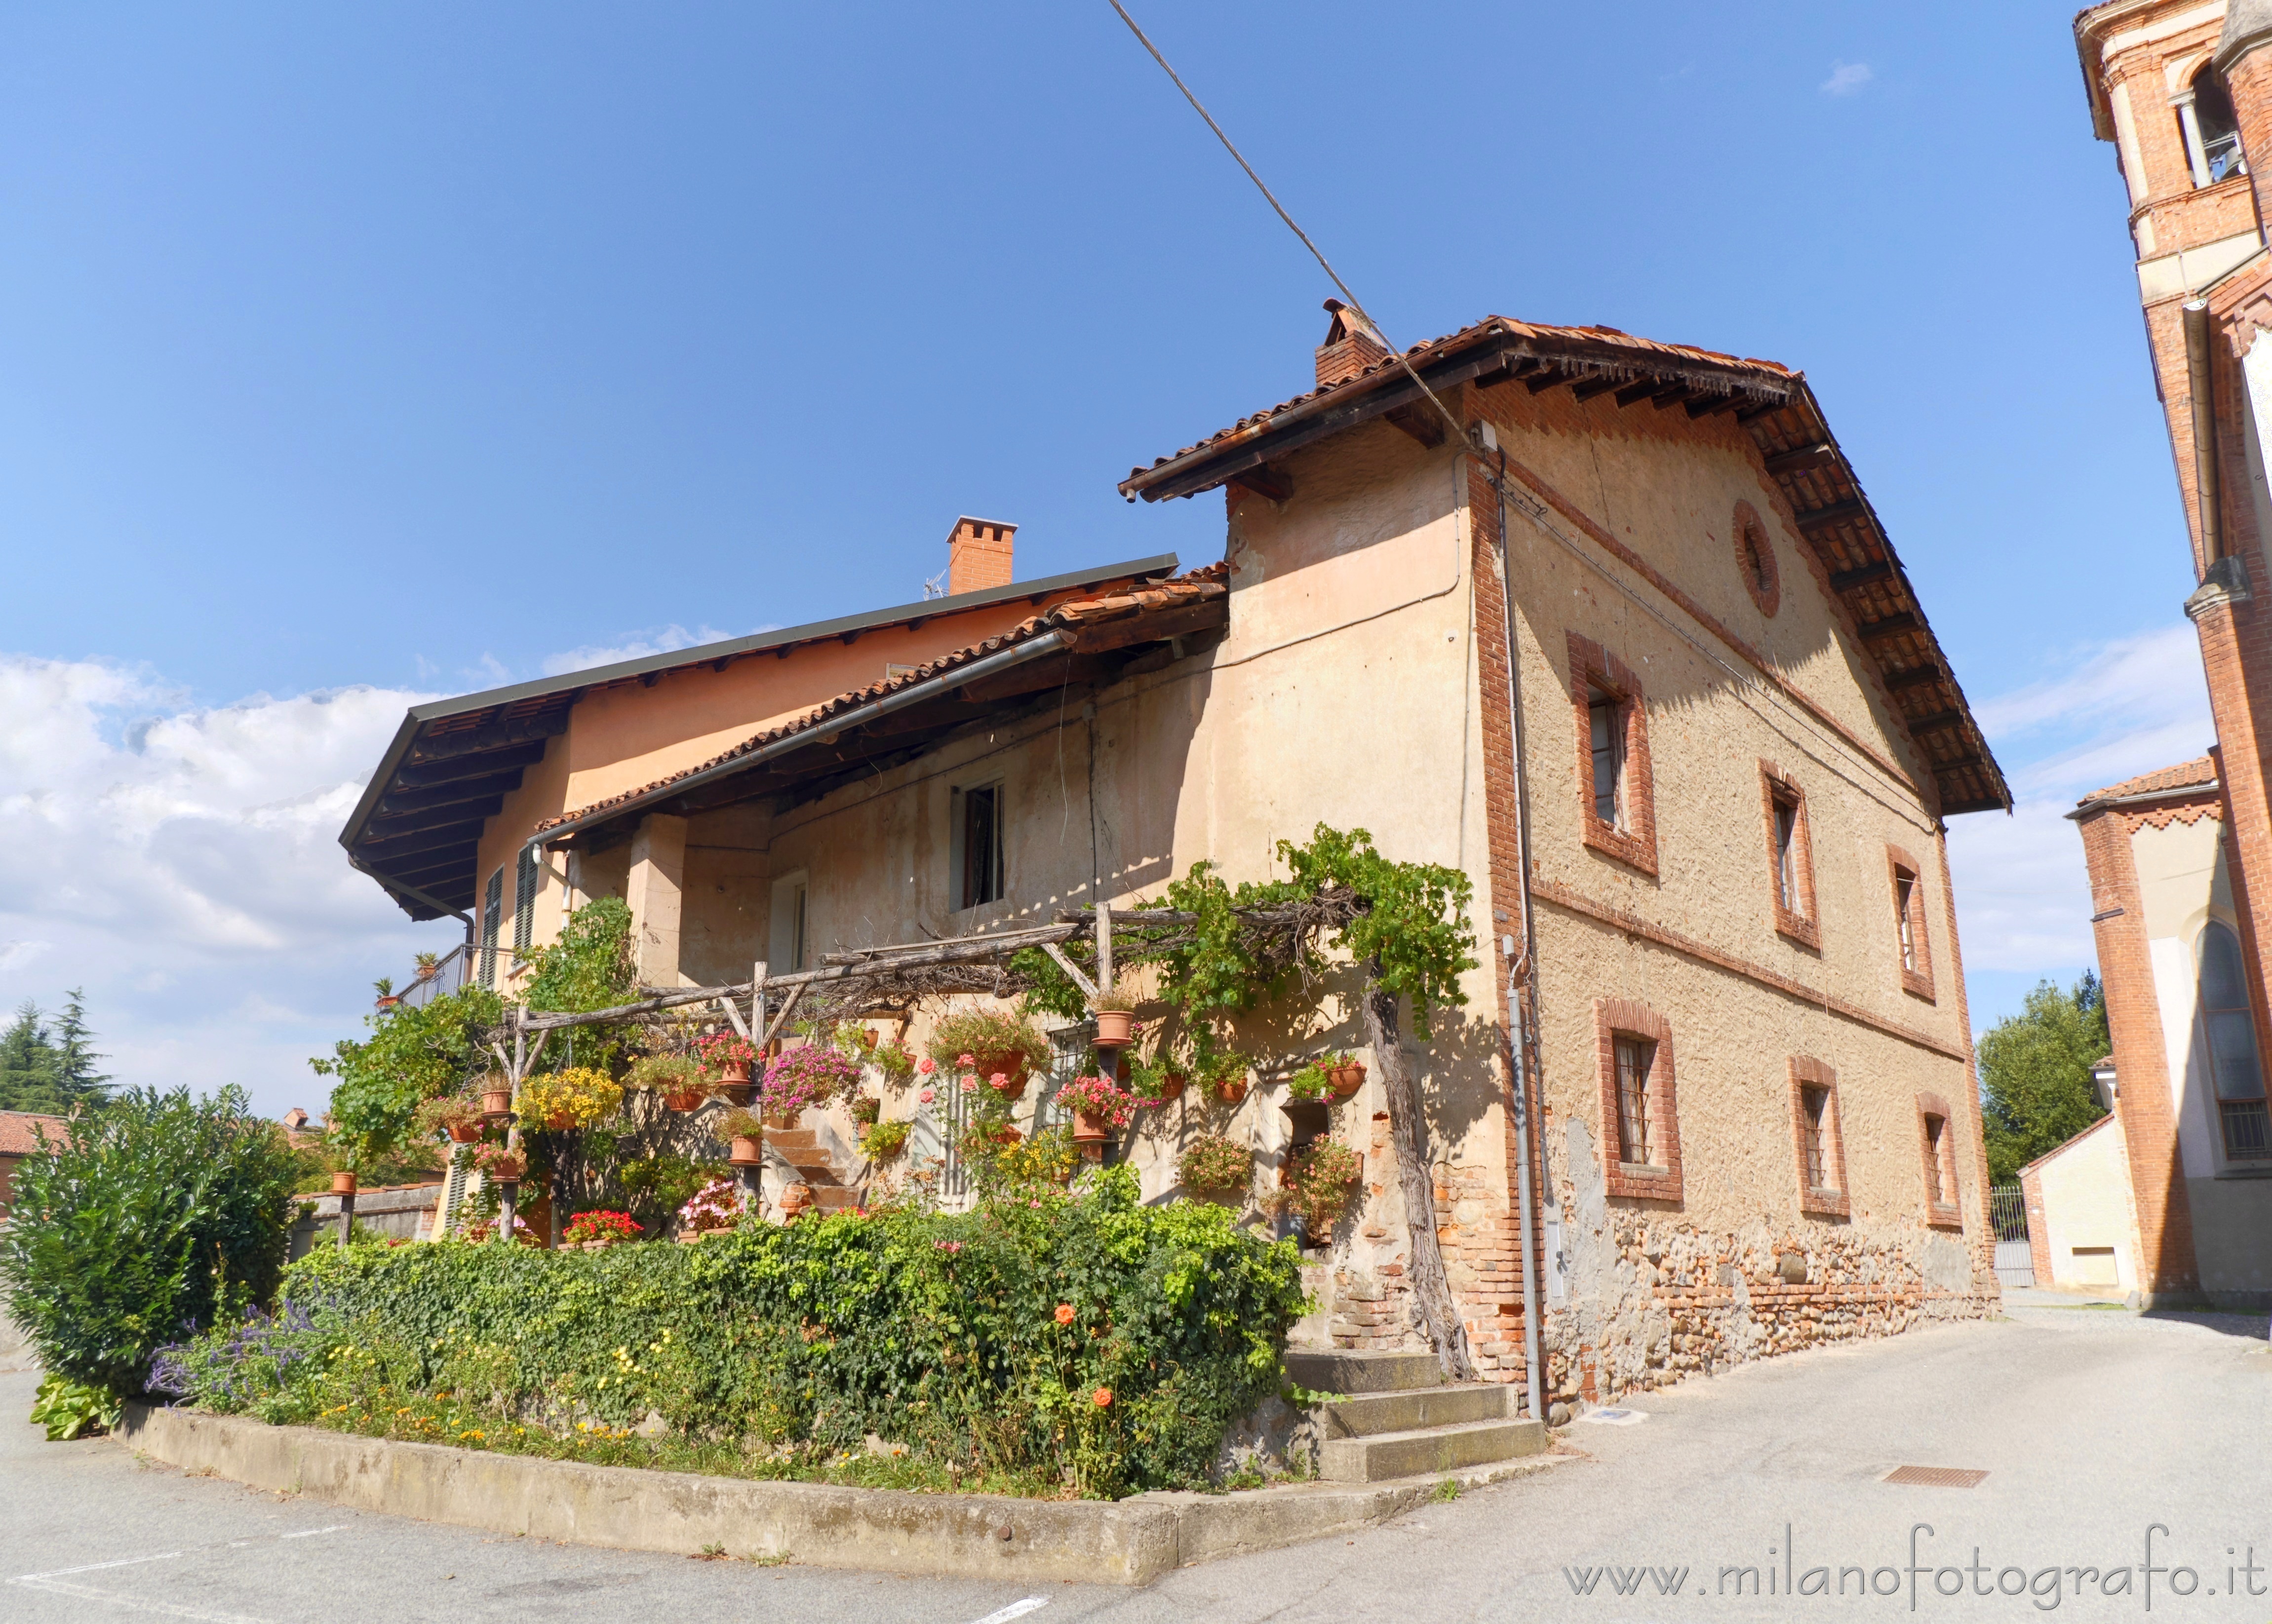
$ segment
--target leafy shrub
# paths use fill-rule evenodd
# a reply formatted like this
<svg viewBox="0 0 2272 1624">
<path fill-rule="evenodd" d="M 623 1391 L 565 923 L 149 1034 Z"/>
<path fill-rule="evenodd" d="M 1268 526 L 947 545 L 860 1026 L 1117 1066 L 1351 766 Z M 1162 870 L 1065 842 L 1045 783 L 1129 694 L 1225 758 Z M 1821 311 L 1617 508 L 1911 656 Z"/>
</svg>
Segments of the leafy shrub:
<svg viewBox="0 0 2272 1624">
<path fill-rule="evenodd" d="M 333 1138 L 358 1167 L 369 1167 L 396 1152 L 417 1134 L 414 1119 L 420 1105 L 430 1098 L 456 1092 L 467 1080 L 492 1063 L 482 1040 L 484 1032 L 503 1019 L 504 1003 L 495 992 L 477 985 L 472 985 L 419 1006 L 396 1006 L 365 1017 L 371 1035 L 364 1040 L 338 1042 L 331 1058 L 310 1060 L 316 1073 L 336 1077 L 330 1101 Z"/>
<path fill-rule="evenodd" d="M 652 1233 L 659 1233 L 693 1194 L 712 1180 L 726 1174 L 723 1166 L 667 1151 L 624 1163 L 616 1175 L 632 1215 Z"/>
<path fill-rule="evenodd" d="M 252 1117 L 244 1091 L 233 1085 L 201 1100 L 186 1091 L 126 1090 L 104 1113 L 75 1117 L 68 1141 L 26 1158 L 16 1170 L 11 1220 L 0 1233 L 0 1285 L 7 1289 L 10 1313 L 54 1375 L 127 1396 L 141 1391 L 154 1350 L 187 1332 L 241 1317 L 245 1308 L 273 1296 L 286 1253 L 295 1162 L 280 1129 Z"/>
<path fill-rule="evenodd" d="M 643 1055 L 630 1067 L 623 1080 L 627 1088 L 655 1091 L 665 1094 L 701 1089 L 706 1080 L 701 1062 L 688 1054 L 664 1054 Z"/>
<path fill-rule="evenodd" d="M 1180 1158 L 1179 1172 L 1183 1184 L 1189 1190 L 1209 1192 L 1244 1191 L 1252 1180 L 1252 1153 L 1248 1146 L 1219 1135 L 1197 1135 L 1188 1143 Z"/>
<path fill-rule="evenodd" d="M 565 1229 L 564 1239 L 568 1244 L 582 1245 L 594 1241 L 618 1243 L 635 1241 L 643 1232 L 643 1227 L 626 1213 L 602 1209 L 579 1212 L 572 1217 Z"/>
<path fill-rule="evenodd" d="M 40 1383 L 28 1419 L 34 1424 L 43 1427 L 47 1441 L 62 1441 L 116 1429 L 123 1407 L 117 1396 L 107 1388 L 49 1374 Z"/>
<path fill-rule="evenodd" d="M 433 1395 L 465 1375 L 444 1367 L 448 1346 L 470 1344 L 495 1351 L 482 1391 L 490 1412 L 567 1433 L 584 1421 L 620 1432 L 656 1412 L 683 1441 L 725 1440 L 856 1452 L 871 1432 L 934 1464 L 1032 1476 L 1095 1496 L 1204 1481 L 1228 1426 L 1276 1388 L 1284 1337 L 1304 1307 L 1294 1248 L 1259 1240 L 1213 1206 L 1142 1206 L 1132 1175 L 1115 1168 L 1080 1195 L 1028 1189 L 960 1216 L 906 1206 L 712 1233 L 702 1245 L 548 1253 L 454 1245 L 320 1250 L 294 1267 L 293 1299 L 321 1301 L 373 1356 L 415 1361 L 392 1383 Z M 263 1404 L 313 1375 L 306 1361 L 285 1370 Z M 202 1402 L 250 1409 L 255 1399 L 200 1397 Z M 312 1417 L 313 1387 L 299 1401 Z"/>
</svg>

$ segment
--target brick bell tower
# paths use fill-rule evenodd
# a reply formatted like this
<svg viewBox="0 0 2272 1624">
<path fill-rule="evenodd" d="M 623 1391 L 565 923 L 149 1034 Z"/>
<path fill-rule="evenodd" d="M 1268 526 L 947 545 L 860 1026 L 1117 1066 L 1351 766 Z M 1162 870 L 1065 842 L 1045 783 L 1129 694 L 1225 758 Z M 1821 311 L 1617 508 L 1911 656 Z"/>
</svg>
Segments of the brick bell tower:
<svg viewBox="0 0 2272 1624">
<path fill-rule="evenodd" d="M 2182 606 L 2197 628 L 2219 746 L 2216 751 L 2228 868 L 2261 1054 L 2272 1055 L 2263 954 L 2272 944 L 2272 490 L 2266 485 L 2272 431 L 2272 257 L 2265 244 L 2272 194 L 2272 0 L 2112 0 L 2081 12 L 2074 24 L 2096 135 L 2112 145 L 2127 191 L 2139 288 L 2198 585 Z M 2153 1287 L 2183 1291 L 2194 1269 L 2186 1187 L 2166 1076 L 2155 1087 L 2120 1091 L 2140 1224 Z M 2119 1054 L 2159 1054 L 2165 1048 L 2149 981 L 2143 995 L 2119 996 L 2109 970 L 2109 1013 Z M 2144 942 L 2144 927 L 2098 900 L 2101 963 L 2116 966 Z"/>
</svg>

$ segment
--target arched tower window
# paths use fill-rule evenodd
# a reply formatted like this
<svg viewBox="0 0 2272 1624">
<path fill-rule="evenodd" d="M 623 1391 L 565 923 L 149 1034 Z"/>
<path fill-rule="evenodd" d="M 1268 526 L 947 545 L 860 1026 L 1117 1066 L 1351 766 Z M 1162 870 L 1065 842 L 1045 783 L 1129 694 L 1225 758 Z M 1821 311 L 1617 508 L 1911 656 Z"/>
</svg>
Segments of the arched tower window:
<svg viewBox="0 0 2272 1624">
<path fill-rule="evenodd" d="M 2227 89 L 2214 67 L 2205 63 L 2194 74 L 2177 110 L 2195 188 L 2205 187 L 2246 171 L 2235 112 Z"/>
<path fill-rule="evenodd" d="M 2240 947 L 2234 932 L 2214 920 L 2205 927 L 2199 946 L 2201 1007 L 2226 1155 L 2232 1160 L 2272 1158 L 2272 1136 L 2268 1136 L 2265 1088 Z"/>
</svg>

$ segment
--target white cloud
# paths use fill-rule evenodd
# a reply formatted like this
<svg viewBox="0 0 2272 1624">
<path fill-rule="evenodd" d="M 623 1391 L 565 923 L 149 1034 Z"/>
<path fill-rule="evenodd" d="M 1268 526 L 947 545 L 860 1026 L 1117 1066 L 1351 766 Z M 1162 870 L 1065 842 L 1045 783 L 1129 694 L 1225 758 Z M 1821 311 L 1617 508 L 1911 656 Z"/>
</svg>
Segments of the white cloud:
<svg viewBox="0 0 2272 1624">
<path fill-rule="evenodd" d="M 1857 93 L 1873 78 L 1872 70 L 1865 63 L 1850 63 L 1839 61 L 1834 63 L 1830 75 L 1819 87 L 1821 93 L 1835 96 L 1844 96 Z"/>
<path fill-rule="evenodd" d="M 2088 876 L 2079 834 L 2063 815 L 2092 791 L 2141 773 L 2199 756 L 2215 741 L 2195 632 L 2182 623 L 2070 652 L 2056 674 L 1975 704 L 1975 713 L 2007 774 L 2016 804 L 2013 816 L 1977 814 L 1951 822 L 1949 844 L 1968 968 L 2049 975 L 2094 960 Z"/>
<path fill-rule="evenodd" d="M 651 628 L 624 634 L 623 641 L 610 644 L 588 644 L 544 656 L 540 666 L 545 675 L 558 675 L 723 641 L 739 637 L 777 629 L 773 623 L 754 628 L 750 634 L 725 631 L 706 625 L 694 631 L 675 623 L 661 628 Z"/>
<path fill-rule="evenodd" d="M 402 977 L 414 950 L 444 945 L 459 932 L 454 921 L 413 926 L 371 882 L 348 868 L 335 838 L 407 706 L 430 696 L 367 687 L 199 708 L 148 672 L 115 664 L 0 656 L 0 1005 L 33 999 L 52 1009 L 66 988 L 83 986 L 109 1070 L 125 1083 L 246 1084 L 263 1112 L 322 1104 L 325 1090 L 305 1060 L 358 1030 L 364 987 L 379 973 Z"/>
</svg>

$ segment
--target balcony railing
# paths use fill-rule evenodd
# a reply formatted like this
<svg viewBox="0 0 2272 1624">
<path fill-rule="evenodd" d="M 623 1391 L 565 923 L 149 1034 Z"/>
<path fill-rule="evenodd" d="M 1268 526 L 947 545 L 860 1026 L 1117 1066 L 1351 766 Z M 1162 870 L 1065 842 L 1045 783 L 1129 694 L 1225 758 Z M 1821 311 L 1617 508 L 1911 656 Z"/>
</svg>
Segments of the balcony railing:
<svg viewBox="0 0 2272 1624">
<path fill-rule="evenodd" d="M 461 944 L 439 958 L 433 975 L 422 978 L 415 972 L 398 990 L 402 1006 L 415 1008 L 459 991 L 472 976 L 475 956 L 469 944 Z"/>
</svg>

